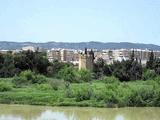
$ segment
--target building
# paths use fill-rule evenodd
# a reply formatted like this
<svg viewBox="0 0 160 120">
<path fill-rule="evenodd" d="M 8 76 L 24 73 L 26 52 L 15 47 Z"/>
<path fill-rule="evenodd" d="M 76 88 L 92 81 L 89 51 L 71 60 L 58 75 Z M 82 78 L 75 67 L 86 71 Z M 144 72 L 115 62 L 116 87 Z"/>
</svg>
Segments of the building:
<svg viewBox="0 0 160 120">
<path fill-rule="evenodd" d="M 146 49 L 147 50 L 137 49 L 117 49 L 113 50 L 107 49 L 106 50 L 102 50 L 102 51 L 95 52 L 95 61 L 99 59 L 97 58 L 102 58 L 106 64 L 112 64 L 114 60 L 115 61 L 119 61 L 126 60 L 130 59 L 130 57 L 133 51 L 134 51 L 135 60 L 136 58 L 138 61 L 139 62 L 143 65 L 145 65 L 147 61 L 149 58 L 150 53 L 151 51 Z M 160 58 L 160 51 L 153 51 L 154 52 L 154 56 L 157 58 Z"/>
<path fill-rule="evenodd" d="M 91 51 L 87 51 L 87 49 L 86 47 L 84 53 L 80 53 L 79 56 L 79 70 L 84 69 L 86 69 L 92 71 L 93 70 L 94 58 L 94 53 L 91 49 Z"/>
<path fill-rule="evenodd" d="M 61 61 L 62 62 L 71 63 L 75 65 L 78 65 L 79 63 L 79 69 L 88 69 L 92 70 L 93 68 L 93 62 L 95 62 L 100 58 L 102 58 L 106 64 L 111 64 L 115 61 L 119 61 L 126 60 L 130 59 L 130 57 L 133 51 L 134 51 L 134 53 L 135 59 L 143 65 L 145 65 L 148 59 L 151 51 L 146 49 L 147 50 L 137 49 L 114 49 L 116 50 L 106 49 L 101 51 L 89 49 L 85 49 L 85 51 L 72 49 L 68 49 L 56 48 L 57 49 L 52 49 L 47 51 L 48 60 L 51 62 L 55 60 Z M 160 51 L 153 51 L 156 58 L 160 58 Z"/>
<path fill-rule="evenodd" d="M 29 46 L 24 46 L 26 47 L 22 47 L 22 51 L 29 51 L 27 50 L 32 51 L 34 52 L 38 50 L 38 48 L 37 47 Z"/>
<path fill-rule="evenodd" d="M 8 50 L 0 50 L 1 55 L 2 54 L 5 54 L 10 51 Z"/>
<path fill-rule="evenodd" d="M 56 60 L 60 61 L 61 59 L 60 49 L 52 49 L 47 51 L 47 56 L 49 61 L 52 62 Z"/>
<path fill-rule="evenodd" d="M 71 49 L 60 49 L 62 48 L 54 49 L 55 48 L 52 49 L 47 51 L 47 56 L 49 61 L 52 62 L 55 60 L 56 60 L 67 63 L 73 63 L 74 65 L 78 65 L 79 61 L 79 54 L 77 50 Z"/>
<path fill-rule="evenodd" d="M 73 62 L 74 60 L 74 50 L 70 49 L 63 49 L 59 52 L 61 52 L 61 61 L 64 62 Z"/>
</svg>

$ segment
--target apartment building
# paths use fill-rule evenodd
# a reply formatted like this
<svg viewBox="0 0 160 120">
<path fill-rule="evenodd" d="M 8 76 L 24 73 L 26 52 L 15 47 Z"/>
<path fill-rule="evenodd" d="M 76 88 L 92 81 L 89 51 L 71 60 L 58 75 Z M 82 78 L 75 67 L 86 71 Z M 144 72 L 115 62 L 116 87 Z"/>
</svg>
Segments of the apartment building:
<svg viewBox="0 0 160 120">
<path fill-rule="evenodd" d="M 79 60 L 79 54 L 77 50 L 69 49 L 63 49 L 59 48 L 57 49 L 52 49 L 47 51 L 47 55 L 50 62 L 53 62 L 51 61 L 57 60 L 63 62 L 69 62 L 74 64 L 77 65 Z"/>
</svg>

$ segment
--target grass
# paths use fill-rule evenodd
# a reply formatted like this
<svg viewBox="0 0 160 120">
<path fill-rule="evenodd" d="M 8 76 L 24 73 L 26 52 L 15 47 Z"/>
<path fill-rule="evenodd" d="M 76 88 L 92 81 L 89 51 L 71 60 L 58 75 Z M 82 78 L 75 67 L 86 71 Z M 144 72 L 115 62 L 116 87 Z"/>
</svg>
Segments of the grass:
<svg viewBox="0 0 160 120">
<path fill-rule="evenodd" d="M 54 87 L 48 82 L 41 84 L 31 84 L 27 86 L 19 87 L 17 88 L 12 82 L 12 78 L 4 79 L 0 78 L 0 82 L 2 81 L 7 83 L 12 84 L 12 89 L 1 92 L 0 93 L 0 103 L 17 104 L 43 105 L 58 106 L 84 106 L 105 107 L 120 107 L 137 106 L 135 107 L 144 106 L 160 106 L 160 88 L 159 77 L 154 80 L 141 81 L 121 82 L 115 82 L 111 80 L 108 82 L 104 81 L 106 80 L 98 81 L 93 81 L 89 83 L 83 82 L 85 83 L 71 83 L 69 86 L 65 87 L 65 83 L 64 81 L 58 82 L 53 82 L 52 84 L 54 83 Z M 57 85 L 56 89 L 55 90 L 56 83 Z M 113 79 L 111 78 L 106 78 L 109 79 Z"/>
</svg>

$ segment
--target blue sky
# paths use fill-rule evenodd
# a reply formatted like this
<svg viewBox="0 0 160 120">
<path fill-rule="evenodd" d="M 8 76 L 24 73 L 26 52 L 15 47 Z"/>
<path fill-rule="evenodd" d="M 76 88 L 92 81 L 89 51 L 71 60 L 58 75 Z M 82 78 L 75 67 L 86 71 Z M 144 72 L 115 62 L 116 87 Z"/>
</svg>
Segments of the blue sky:
<svg viewBox="0 0 160 120">
<path fill-rule="evenodd" d="M 0 41 L 16 41 L 23 42 L 21 41 L 42 42 L 52 41 L 63 42 L 79 42 L 90 41 L 113 42 L 128 42 L 149 43 L 156 44 L 160 45 L 160 0 L 0 0 Z"/>
</svg>

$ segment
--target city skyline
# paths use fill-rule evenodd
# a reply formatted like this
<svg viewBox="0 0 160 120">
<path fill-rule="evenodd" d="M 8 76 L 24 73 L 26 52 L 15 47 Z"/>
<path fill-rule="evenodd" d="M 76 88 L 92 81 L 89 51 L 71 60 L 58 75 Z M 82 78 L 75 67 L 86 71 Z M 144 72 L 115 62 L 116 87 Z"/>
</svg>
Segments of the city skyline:
<svg viewBox="0 0 160 120">
<path fill-rule="evenodd" d="M 30 0 L 26 1 L 22 0 L 7 0 L 3 1 L 0 1 L 0 41 L 28 42 L 47 42 L 51 41 L 62 42 L 87 42 L 92 41 L 105 42 L 127 42 L 138 43 L 153 44 L 160 45 L 160 30 L 159 32 L 160 24 L 160 15 L 159 17 L 160 9 L 160 2 L 157 0 L 148 1 L 140 0 L 131 1 L 126 0 L 118 1 L 115 0 L 111 1 L 100 0 L 76 1 L 68 0 L 70 1 L 58 0 L 48 0 L 44 1 L 40 0 Z"/>
</svg>

